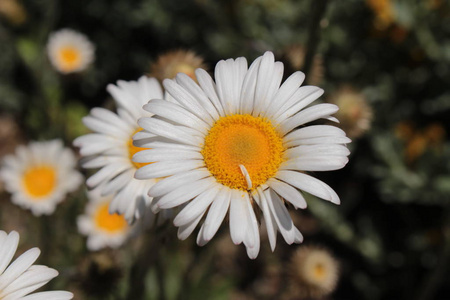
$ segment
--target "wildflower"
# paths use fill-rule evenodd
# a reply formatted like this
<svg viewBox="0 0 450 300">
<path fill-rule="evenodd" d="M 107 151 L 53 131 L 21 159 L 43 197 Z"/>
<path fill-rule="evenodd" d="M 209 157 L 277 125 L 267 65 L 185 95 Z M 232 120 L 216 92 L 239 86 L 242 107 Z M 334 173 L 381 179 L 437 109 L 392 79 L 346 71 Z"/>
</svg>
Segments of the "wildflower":
<svg viewBox="0 0 450 300">
<path fill-rule="evenodd" d="M 47 46 L 47 52 L 51 63 L 56 70 L 64 74 L 83 71 L 93 62 L 95 48 L 85 35 L 76 31 L 69 29 L 60 29 L 50 35 Z"/>
<path fill-rule="evenodd" d="M 16 150 L 15 155 L 9 155 L 4 158 L 2 167 L 0 171 L 0 178 L 5 182 L 5 189 L 12 194 L 12 202 L 26 209 L 30 209 L 34 215 L 38 216 L 44 214 L 52 214 L 57 204 L 64 200 L 67 193 L 75 191 L 82 182 L 82 177 L 80 173 L 75 170 L 76 160 L 71 150 L 67 148 L 64 148 L 61 140 L 53 140 L 44 142 L 32 142 L 27 147 L 23 146 L 19 146 Z"/>
<path fill-rule="evenodd" d="M 339 89 L 333 96 L 331 102 L 335 104 L 340 108 L 336 115 L 340 122 L 339 126 L 345 131 L 350 138 L 357 138 L 361 136 L 370 129 L 373 116 L 373 112 L 371 107 L 362 93 L 357 91 L 351 87 L 345 86 Z"/>
<path fill-rule="evenodd" d="M 322 89 L 312 86 L 300 87 L 305 75 L 297 71 L 280 86 L 283 74 L 283 63 L 275 62 L 272 52 L 266 52 L 263 56 L 256 59 L 248 70 L 246 58 L 231 59 L 219 62 L 215 69 L 216 82 L 202 69 L 195 70 L 199 86 L 186 74 L 179 73 L 174 80 L 164 79 L 164 86 L 175 101 L 152 100 L 143 108 L 156 116 L 141 118 L 138 122 L 143 129 L 135 138 L 139 145 L 150 149 L 134 154 L 133 161 L 141 163 L 155 162 L 136 170 L 135 177 L 139 179 L 163 178 L 149 190 L 149 195 L 155 197 L 151 206 L 155 211 L 182 206 L 183 208 L 173 221 L 179 228 L 178 235 L 181 240 L 187 238 L 207 212 L 206 217 L 197 237 L 197 244 L 203 245 L 213 238 L 228 211 L 231 237 L 235 244 L 244 243 L 249 257 L 256 258 L 260 245 L 258 222 L 255 214 L 256 204 L 262 210 L 272 251 L 275 247 L 277 229 L 288 244 L 302 242 L 302 235 L 294 225 L 282 198 L 297 208 L 306 208 L 306 203 L 299 189 L 337 204 L 341 201 L 336 193 L 326 184 L 303 172 L 341 169 L 347 162 L 349 151 L 344 144 L 350 142 L 341 129 L 327 125 L 302 126 L 307 123 L 322 118 L 338 121 L 332 116 L 339 108 L 332 104 L 320 104 L 305 108 L 324 93 Z"/>
<path fill-rule="evenodd" d="M 159 56 L 157 60 L 151 67 L 150 76 L 155 77 L 161 81 L 167 78 L 172 79 L 180 72 L 184 73 L 191 77 L 191 78 L 195 80 L 195 69 L 200 68 L 204 68 L 206 67 L 203 61 L 203 58 L 196 55 L 193 51 L 179 50 L 175 50 Z"/>
<path fill-rule="evenodd" d="M 0 299 L 5 300 L 27 299 L 40 300 L 64 300 L 73 298 L 73 294 L 66 291 L 53 291 L 41 292 L 29 294 L 35 290 L 38 289 L 57 276 L 58 272 L 55 270 L 42 265 L 32 265 L 40 254 L 40 250 L 37 248 L 30 249 L 17 258 L 14 262 L 10 263 L 17 249 L 19 239 L 19 235 L 15 230 L 7 234 L 3 231 L 0 231 Z"/>
<path fill-rule="evenodd" d="M 85 214 L 78 217 L 77 222 L 79 232 L 84 235 L 88 236 L 87 243 L 88 250 L 95 251 L 107 247 L 116 248 L 122 245 L 129 237 L 132 231 L 126 220 L 122 215 L 115 214 L 110 214 L 108 210 L 112 197 L 110 196 L 105 197 L 101 196 L 100 189 L 95 189 L 88 192 L 89 201 L 85 209 Z"/>
<path fill-rule="evenodd" d="M 163 93 L 160 85 L 156 79 L 143 76 L 137 81 L 118 81 L 117 85 L 108 85 L 107 90 L 113 97 L 118 107 L 117 114 L 103 108 L 93 108 L 88 116 L 83 118 L 83 123 L 94 132 L 74 139 L 74 145 L 80 147 L 80 153 L 84 158 L 81 165 L 85 168 L 101 168 L 87 180 L 88 187 L 94 188 L 102 184 L 102 196 L 113 194 L 114 196 L 109 208 L 110 213 L 123 214 L 130 223 L 141 217 L 152 200 L 147 194 L 148 190 L 157 180 L 140 181 L 134 178 L 134 172 L 145 164 L 136 163 L 131 161 L 131 157 L 137 152 L 144 148 L 134 146 L 132 142 L 132 136 L 141 130 L 136 121 L 139 117 L 152 115 L 141 109 L 143 105 L 153 98 L 163 98 Z"/>
<path fill-rule="evenodd" d="M 296 251 L 291 258 L 290 271 L 291 287 L 295 294 L 299 295 L 303 298 L 312 298 L 314 299 L 323 297 L 329 294 L 335 290 L 339 276 L 339 269 L 337 261 L 332 257 L 328 251 L 317 247 L 307 246 L 303 246 Z"/>
</svg>

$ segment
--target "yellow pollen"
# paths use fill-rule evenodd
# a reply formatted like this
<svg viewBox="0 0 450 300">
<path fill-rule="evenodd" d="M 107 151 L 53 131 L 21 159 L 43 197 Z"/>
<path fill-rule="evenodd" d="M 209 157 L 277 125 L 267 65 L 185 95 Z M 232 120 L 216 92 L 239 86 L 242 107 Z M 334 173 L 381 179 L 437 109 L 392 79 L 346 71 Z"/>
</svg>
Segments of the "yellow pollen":
<svg viewBox="0 0 450 300">
<path fill-rule="evenodd" d="M 103 203 L 98 209 L 95 215 L 95 222 L 98 228 L 110 232 L 110 233 L 122 231 L 126 229 L 128 225 L 125 219 L 122 215 L 114 214 L 109 214 L 108 207 L 109 203 Z"/>
<path fill-rule="evenodd" d="M 138 128 L 132 135 L 129 140 L 128 143 L 129 159 L 136 169 L 138 169 L 146 165 L 151 164 L 149 163 L 143 163 L 133 162 L 132 159 L 133 155 L 140 151 L 144 150 L 148 150 L 148 148 L 138 147 L 134 146 L 132 137 L 138 132 L 142 130 L 142 128 Z"/>
<path fill-rule="evenodd" d="M 314 266 L 313 272 L 313 276 L 318 280 L 320 280 L 324 278 L 326 271 L 324 265 L 319 263 Z"/>
<path fill-rule="evenodd" d="M 248 190 L 248 185 L 239 165 L 243 165 L 248 172 L 252 183 L 252 190 L 262 184 L 275 175 L 283 159 L 284 149 L 282 143 L 282 138 L 269 121 L 263 118 L 246 115 L 232 115 L 230 116 L 222 117 L 213 125 L 205 139 L 205 144 L 201 152 L 204 158 L 205 163 L 208 169 L 218 182 L 233 189 Z"/>
<path fill-rule="evenodd" d="M 59 54 L 59 59 L 62 69 L 67 70 L 65 71 L 70 71 L 74 69 L 79 66 L 80 60 L 80 53 L 78 49 L 72 46 L 66 46 L 62 48 L 61 47 Z"/>
<path fill-rule="evenodd" d="M 49 166 L 41 165 L 43 166 L 35 166 L 30 168 L 24 172 L 22 180 L 24 186 L 27 193 L 38 201 L 41 200 L 35 198 L 41 198 L 49 195 L 53 191 L 55 187 L 57 182 L 56 173 L 53 167 Z"/>
</svg>

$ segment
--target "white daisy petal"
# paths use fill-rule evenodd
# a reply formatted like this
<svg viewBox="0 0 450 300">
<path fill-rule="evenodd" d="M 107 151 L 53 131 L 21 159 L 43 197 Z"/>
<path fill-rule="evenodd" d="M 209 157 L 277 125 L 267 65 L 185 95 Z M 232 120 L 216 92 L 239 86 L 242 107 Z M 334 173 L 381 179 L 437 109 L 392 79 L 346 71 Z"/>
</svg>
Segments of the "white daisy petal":
<svg viewBox="0 0 450 300">
<path fill-rule="evenodd" d="M 218 112 L 220 116 L 224 116 L 225 112 L 220 101 L 216 92 L 216 86 L 214 82 L 210 76 L 205 70 L 201 69 L 197 69 L 195 73 L 198 80 L 200 86 L 208 97 Z"/>
<path fill-rule="evenodd" d="M 193 220 L 186 224 L 180 226 L 178 229 L 177 235 L 180 240 L 184 240 L 188 238 L 192 233 L 202 218 L 205 212 L 206 211 L 203 212 Z"/>
<path fill-rule="evenodd" d="M 247 226 L 249 222 L 247 219 L 248 216 L 247 212 L 248 206 L 247 208 L 248 196 L 246 199 L 245 195 L 248 193 L 242 191 L 236 190 L 231 190 L 231 197 L 229 217 L 230 219 L 230 232 L 231 238 L 234 244 L 239 244 L 243 242 L 247 231 Z"/>
<path fill-rule="evenodd" d="M 63 291 L 52 291 L 48 292 L 42 292 L 36 293 L 23 297 L 22 300 L 69 300 L 73 298 L 73 294 L 69 292 Z"/>
<path fill-rule="evenodd" d="M 157 162 L 144 166 L 136 170 L 135 177 L 137 179 L 159 178 L 173 175 L 182 172 L 184 172 L 203 167 L 204 162 L 196 160 L 189 160 L 185 161 L 181 160 L 179 161 Z"/>
<path fill-rule="evenodd" d="M 181 210 L 175 218 L 173 222 L 175 226 L 179 227 L 180 226 L 184 226 L 196 219 L 199 215 L 203 215 L 206 210 L 210 204 L 214 201 L 214 197 L 217 195 L 218 191 L 214 189 L 210 189 L 203 192 L 195 198 Z"/>
<path fill-rule="evenodd" d="M 342 168 L 346 165 L 348 161 L 348 157 L 336 156 L 328 156 L 310 155 L 304 156 L 289 160 L 285 162 L 280 165 L 280 169 L 287 170 L 317 171 L 326 171 L 337 170 Z"/>
<path fill-rule="evenodd" d="M 259 200 L 259 206 L 261 207 L 266 225 L 267 232 L 270 245 L 272 252 L 275 250 L 276 244 L 277 235 L 278 227 L 276 222 L 270 209 L 267 201 L 263 191 L 260 187 L 258 187 L 257 191 L 258 192 L 253 195 L 253 197 L 257 197 Z"/>
<path fill-rule="evenodd" d="M 217 231 L 223 220 L 228 210 L 230 204 L 231 196 L 231 191 L 229 188 L 223 187 L 216 197 L 215 201 L 211 205 L 207 216 L 204 223 L 204 239 L 207 241 L 211 240 Z"/>
<path fill-rule="evenodd" d="M 162 196 L 157 205 L 162 209 L 166 209 L 174 207 L 179 205 L 195 197 L 211 187 L 216 184 L 214 179 L 210 177 L 205 178 L 186 185 L 178 187 L 172 191 Z"/>
<path fill-rule="evenodd" d="M 286 171 L 282 170 L 276 174 L 276 178 L 277 178 L 299 189 L 309 193 L 325 200 L 331 201 L 336 204 L 340 204 L 340 200 L 334 192 L 334 190 L 331 194 L 332 189 L 328 185 L 321 181 L 311 176 L 302 173 L 291 171 Z"/>
<path fill-rule="evenodd" d="M 265 196 L 270 210 L 275 220 L 279 230 L 286 242 L 286 243 L 290 244 L 294 243 L 295 237 L 295 228 L 293 224 L 292 220 L 286 208 L 277 194 L 270 189 L 264 191 Z"/>
<path fill-rule="evenodd" d="M 167 147 L 169 148 L 159 148 L 155 149 L 143 150 L 135 154 L 132 159 L 135 162 L 143 163 L 152 162 L 164 161 L 186 159 L 195 159 L 200 160 L 204 157 L 197 151 L 184 150 L 180 150 Z"/>
<path fill-rule="evenodd" d="M 308 206 L 302 194 L 290 185 L 278 180 L 274 178 L 272 178 L 268 180 L 268 184 L 270 188 L 271 188 L 279 195 L 284 199 L 293 204 L 295 208 L 300 208 L 304 209 Z"/>
<path fill-rule="evenodd" d="M 315 120 L 328 116 L 337 112 L 339 108 L 333 104 L 320 104 L 307 108 L 303 110 L 291 117 L 280 123 L 280 129 L 282 134 L 286 134 L 296 127 Z"/>
<path fill-rule="evenodd" d="M 240 99 L 241 99 L 240 104 L 240 114 L 252 114 L 254 105 L 254 100 L 256 83 L 258 76 L 258 72 L 261 60 L 261 58 L 257 58 L 251 65 L 245 76 L 242 87 Z"/>
</svg>

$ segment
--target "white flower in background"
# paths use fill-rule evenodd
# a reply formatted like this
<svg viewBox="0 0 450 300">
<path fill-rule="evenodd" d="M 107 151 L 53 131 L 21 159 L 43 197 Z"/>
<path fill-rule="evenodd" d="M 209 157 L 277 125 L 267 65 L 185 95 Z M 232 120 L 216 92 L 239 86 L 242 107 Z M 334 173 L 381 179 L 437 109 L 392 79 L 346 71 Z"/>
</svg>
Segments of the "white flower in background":
<svg viewBox="0 0 450 300">
<path fill-rule="evenodd" d="M 94 251 L 107 247 L 115 248 L 119 247 L 129 238 L 133 227 L 128 224 L 123 215 L 114 214 L 110 214 L 108 208 L 112 199 L 111 195 L 105 197 L 101 195 L 100 188 L 98 188 L 88 192 L 89 201 L 86 206 L 84 215 L 79 216 L 77 220 L 78 229 L 80 233 L 87 236 L 87 246 L 89 250 Z"/>
<path fill-rule="evenodd" d="M 64 200 L 67 193 L 75 191 L 81 183 L 83 178 L 81 174 L 75 169 L 76 165 L 76 160 L 72 151 L 68 148 L 64 148 L 63 144 L 61 140 L 52 140 L 43 142 L 32 142 L 27 146 L 19 146 L 16 150 L 15 155 L 9 155 L 4 158 L 2 167 L 0 170 L 0 178 L 4 181 L 6 190 L 12 194 L 12 202 L 26 209 L 30 209 L 34 215 L 51 214 L 54 212 L 56 205 Z"/>
<path fill-rule="evenodd" d="M 70 29 L 61 29 L 50 34 L 47 46 L 47 53 L 52 64 L 56 70 L 62 73 L 70 73 L 83 71 L 93 62 L 94 58 L 95 47 L 84 34 L 78 32 Z"/>
<path fill-rule="evenodd" d="M 323 171 L 340 169 L 347 164 L 349 152 L 344 144 L 350 142 L 342 130 L 334 126 L 305 124 L 322 118 L 338 121 L 332 116 L 339 108 L 332 104 L 320 104 L 306 107 L 324 93 L 322 89 L 312 86 L 299 87 L 305 78 L 303 73 L 295 72 L 280 86 L 283 75 L 283 63 L 274 61 L 272 52 L 266 52 L 263 56 L 256 59 L 248 69 L 246 58 L 230 59 L 219 62 L 215 69 L 215 82 L 203 69 L 195 70 L 199 86 L 185 74 L 178 74 L 175 80 L 165 79 L 164 86 L 175 101 L 153 100 L 143 107 L 155 117 L 143 117 L 137 122 L 144 130 L 135 135 L 135 145 L 151 149 L 138 152 L 132 160 L 140 163 L 155 162 L 137 170 L 135 176 L 139 179 L 163 178 L 150 189 L 149 195 L 155 197 L 152 206 L 155 211 L 180 206 L 184 207 L 174 220 L 174 224 L 179 227 L 178 235 L 181 240 L 187 238 L 207 212 L 206 217 L 197 237 L 197 244 L 203 245 L 213 238 L 228 211 L 229 213 L 230 235 L 235 244 L 245 243 L 249 257 L 256 258 L 260 243 L 258 225 L 254 210 L 257 203 L 263 214 L 272 251 L 275 247 L 277 229 L 288 244 L 302 241 L 302 235 L 294 225 L 284 202 L 289 202 L 296 208 L 306 208 L 306 203 L 301 190 L 339 205 L 339 197 L 328 185 L 304 173 L 306 171 Z"/>
<path fill-rule="evenodd" d="M 66 291 L 55 291 L 41 292 L 30 294 L 32 292 L 41 287 L 58 275 L 57 271 L 42 265 L 32 265 L 40 254 L 40 250 L 37 248 L 30 249 L 24 253 L 11 263 L 11 261 L 17 249 L 19 238 L 19 234 L 13 231 L 8 234 L 4 231 L 0 231 L 0 299 L 5 300 L 64 300 L 73 298 L 73 294 Z"/>
<path fill-rule="evenodd" d="M 156 79 L 143 76 L 137 81 L 118 81 L 117 85 L 108 85 L 107 90 L 113 97 L 118 107 L 117 114 L 103 108 L 93 108 L 88 116 L 83 118 L 83 123 L 94 132 L 75 139 L 74 145 L 80 147 L 80 154 L 85 157 L 82 161 L 83 168 L 101 168 L 87 180 L 87 184 L 91 189 L 101 185 L 102 195 L 115 194 L 109 209 L 110 213 L 122 213 L 129 222 L 133 222 L 136 218 L 140 218 L 145 212 L 152 199 L 147 195 L 147 191 L 151 188 L 157 179 L 142 181 L 134 178 L 134 174 L 137 169 L 146 164 L 132 162 L 131 158 L 135 153 L 143 148 L 135 147 L 132 142 L 132 136 L 141 129 L 137 123 L 137 119 L 143 116 L 152 116 L 141 107 L 152 98 L 162 99 L 163 95 L 162 88 Z"/>
</svg>

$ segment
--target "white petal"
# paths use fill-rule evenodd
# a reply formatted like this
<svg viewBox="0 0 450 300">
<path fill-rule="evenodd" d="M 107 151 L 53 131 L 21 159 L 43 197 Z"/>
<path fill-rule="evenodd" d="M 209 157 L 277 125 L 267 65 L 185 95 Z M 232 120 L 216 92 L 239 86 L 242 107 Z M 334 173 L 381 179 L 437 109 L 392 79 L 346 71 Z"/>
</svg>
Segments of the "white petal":
<svg viewBox="0 0 450 300">
<path fill-rule="evenodd" d="M 221 103 L 216 92 L 216 86 L 210 75 L 204 70 L 202 69 L 197 69 L 195 72 L 198 81 L 200 86 L 205 93 L 211 101 L 218 112 L 220 116 L 225 116 L 225 113 Z"/>
<path fill-rule="evenodd" d="M 204 163 L 198 160 L 188 160 L 186 161 L 179 161 L 157 162 L 153 163 L 142 167 L 136 170 L 135 177 L 137 179 L 142 179 L 159 178 L 173 175 L 181 172 L 185 172 L 191 170 L 203 167 Z"/>
<path fill-rule="evenodd" d="M 179 173 L 163 179 L 159 181 L 149 190 L 149 194 L 153 197 L 158 197 L 168 193 L 173 190 L 174 186 L 179 186 L 199 180 L 206 177 L 210 176 L 209 171 L 204 168 L 202 168 Z"/>
<path fill-rule="evenodd" d="M 133 156 L 132 161 L 140 163 L 148 163 L 161 161 L 176 160 L 194 159 L 203 160 L 203 157 L 201 153 L 197 151 L 185 150 L 180 150 L 169 147 L 167 148 L 161 148 L 145 150 L 142 150 L 138 152 Z"/>
<path fill-rule="evenodd" d="M 232 189 L 231 192 L 230 210 L 229 214 L 230 232 L 231 238 L 234 244 L 238 244 L 242 243 L 246 235 L 247 230 L 248 230 L 247 226 L 249 222 L 247 219 L 247 207 L 248 197 L 244 196 L 248 193 L 241 191 Z"/>
<path fill-rule="evenodd" d="M 43 292 L 35 293 L 24 297 L 20 300 L 69 300 L 73 298 L 73 294 L 71 292 L 63 291 L 45 291 L 47 292 Z"/>
<path fill-rule="evenodd" d="M 16 259 L 5 271 L 0 277 L 0 290 L 2 290 L 11 283 L 31 266 L 36 260 L 40 254 L 40 250 L 37 248 L 31 248 Z"/>
<path fill-rule="evenodd" d="M 303 209 L 307 207 L 307 204 L 304 198 L 301 193 L 290 185 L 287 184 L 274 178 L 270 178 L 267 183 L 273 190 L 283 198 L 292 204 L 297 208 L 301 208 Z"/>
<path fill-rule="evenodd" d="M 231 194 L 231 190 L 227 187 L 223 187 L 221 191 L 218 194 L 210 207 L 209 211 L 204 223 L 204 239 L 207 241 L 211 240 L 217 231 L 223 220 L 228 210 L 230 203 Z"/>
<path fill-rule="evenodd" d="M 199 215 L 203 215 L 207 208 L 213 201 L 219 190 L 214 188 L 212 188 L 207 190 L 199 195 L 184 207 L 178 215 L 174 218 L 173 224 L 178 227 L 180 226 L 184 226 L 189 223 L 198 218 Z"/>
<path fill-rule="evenodd" d="M 0 274 L 4 273 L 3 272 L 9 264 L 14 255 L 18 245 L 19 239 L 19 234 L 15 231 L 11 231 L 8 235 L 3 237 L 3 242 L 0 247 Z M 2 231 L 3 234 L 6 235 L 6 233 Z"/>
<path fill-rule="evenodd" d="M 262 189 L 259 186 L 257 189 L 257 193 L 253 193 L 253 197 L 259 199 L 259 206 L 260 206 L 263 213 L 264 219 L 266 226 L 269 242 L 272 252 L 275 250 L 276 245 L 277 233 L 278 227 L 268 205 L 267 200 Z"/>
<path fill-rule="evenodd" d="M 290 244 L 294 243 L 295 239 L 295 228 L 289 213 L 279 197 L 272 189 L 267 189 L 264 193 L 269 207 L 275 220 L 279 230 L 282 235 L 287 243 Z"/>
<path fill-rule="evenodd" d="M 296 127 L 315 120 L 328 116 L 337 112 L 339 108 L 333 104 L 326 103 L 324 104 L 318 104 L 305 109 L 296 114 L 282 122 L 281 123 L 279 129 L 284 136 L 286 134 Z"/>
<path fill-rule="evenodd" d="M 157 205 L 162 209 L 167 209 L 175 207 L 195 197 L 206 190 L 210 188 L 214 185 L 216 185 L 215 179 L 211 177 L 206 177 L 208 178 L 201 179 L 197 181 L 190 183 L 186 185 L 176 187 L 170 192 L 161 197 Z"/>
<path fill-rule="evenodd" d="M 336 204 L 340 203 L 339 197 L 337 195 L 328 185 L 321 181 L 311 176 L 302 173 L 291 171 L 285 171 L 281 170 L 276 174 L 276 178 L 277 178 L 299 189 L 307 192 L 318 197 L 332 202 Z"/>
<path fill-rule="evenodd" d="M 312 155 L 306 155 L 293 159 L 284 162 L 280 165 L 280 169 L 292 170 L 307 171 L 326 171 L 337 170 L 342 168 L 346 165 L 348 161 L 348 157 L 338 156 L 318 156 Z"/>
</svg>

